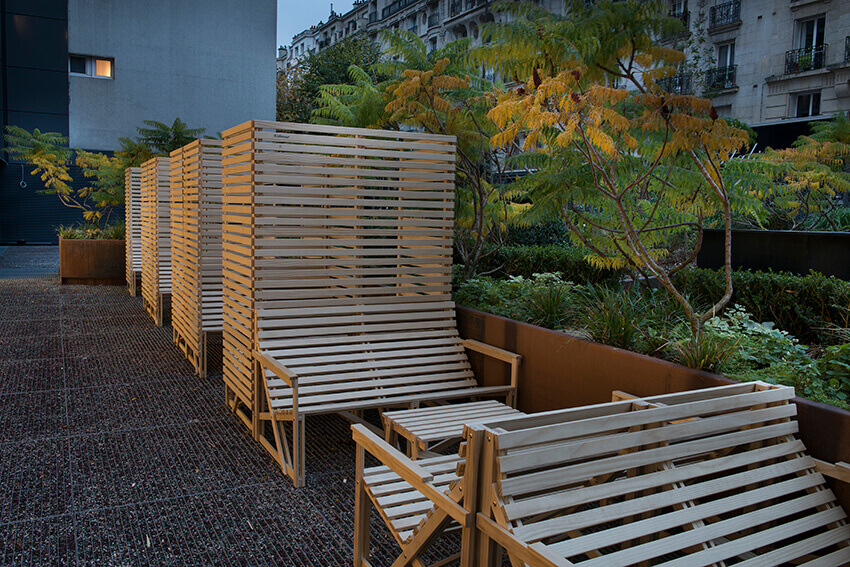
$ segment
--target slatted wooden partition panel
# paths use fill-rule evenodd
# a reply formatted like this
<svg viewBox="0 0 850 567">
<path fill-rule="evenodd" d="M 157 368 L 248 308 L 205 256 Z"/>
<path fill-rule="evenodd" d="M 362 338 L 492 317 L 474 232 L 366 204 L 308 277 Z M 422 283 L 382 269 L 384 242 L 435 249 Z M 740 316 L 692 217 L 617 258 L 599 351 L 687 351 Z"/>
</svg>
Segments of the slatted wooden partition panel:
<svg viewBox="0 0 850 567">
<path fill-rule="evenodd" d="M 253 409 L 261 392 L 281 419 L 297 420 L 299 415 L 375 407 L 381 397 L 397 397 L 402 404 L 424 397 L 448 397 L 477 387 L 457 335 L 450 293 L 452 253 L 454 181 L 454 138 L 421 134 L 254 121 L 224 132 L 225 379 L 235 401 Z M 255 384 L 251 350 L 259 350 L 299 374 L 299 399 L 296 411 L 291 390 L 281 379 Z"/>
<path fill-rule="evenodd" d="M 170 298 L 171 290 L 170 184 L 170 158 L 158 157 L 147 161 L 141 166 L 141 221 L 142 293 L 144 306 L 159 327 L 163 325 L 164 302 Z"/>
<path fill-rule="evenodd" d="M 202 378 L 207 374 L 207 334 L 222 331 L 222 190 L 221 143 L 217 140 L 197 140 L 172 153 L 172 226 L 173 240 L 172 259 L 174 274 L 172 300 L 172 322 L 175 340 Z"/>
<path fill-rule="evenodd" d="M 141 251 L 141 167 L 127 167 L 125 171 L 125 251 L 126 279 L 129 293 L 134 297 L 138 295 L 137 281 L 140 277 L 142 268 Z"/>
</svg>

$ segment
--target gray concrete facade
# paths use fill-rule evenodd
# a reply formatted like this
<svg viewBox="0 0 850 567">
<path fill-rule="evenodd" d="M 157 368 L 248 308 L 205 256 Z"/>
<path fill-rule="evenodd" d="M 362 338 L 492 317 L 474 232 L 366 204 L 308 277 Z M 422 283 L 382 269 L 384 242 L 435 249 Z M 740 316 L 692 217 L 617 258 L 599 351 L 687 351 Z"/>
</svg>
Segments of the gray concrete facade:
<svg viewBox="0 0 850 567">
<path fill-rule="evenodd" d="M 120 136 L 133 137 L 143 120 L 156 120 L 170 125 L 177 116 L 192 128 L 203 127 L 209 136 L 250 119 L 274 120 L 275 115 L 275 64 L 276 0 L 68 0 L 68 54 L 115 60 L 111 79 L 70 74 L 70 146 L 94 150 L 115 150 Z"/>
</svg>

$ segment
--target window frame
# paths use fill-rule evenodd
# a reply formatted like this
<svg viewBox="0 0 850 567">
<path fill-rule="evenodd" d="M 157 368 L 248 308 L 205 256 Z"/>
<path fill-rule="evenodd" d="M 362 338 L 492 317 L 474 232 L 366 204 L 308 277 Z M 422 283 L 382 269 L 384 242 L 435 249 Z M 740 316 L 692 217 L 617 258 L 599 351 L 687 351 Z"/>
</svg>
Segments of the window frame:
<svg viewBox="0 0 850 567">
<path fill-rule="evenodd" d="M 822 95 L 821 90 L 815 90 L 811 91 L 805 91 L 792 94 L 792 100 L 793 104 L 791 109 L 790 118 L 805 118 L 819 116 L 821 115 Z M 807 108 L 808 113 L 801 115 L 799 111 L 800 109 L 800 101 L 801 97 L 808 97 Z M 813 113 L 812 111 L 815 99 L 817 96 L 817 113 Z"/>
<path fill-rule="evenodd" d="M 107 80 L 113 80 L 115 77 L 115 58 L 69 53 L 68 58 L 68 72 L 69 76 L 78 77 L 84 77 Z M 71 71 L 71 58 L 83 59 L 85 62 L 85 72 L 82 73 Z M 103 75 L 97 74 L 97 63 L 100 61 L 105 61 L 109 63 L 110 75 Z"/>
</svg>

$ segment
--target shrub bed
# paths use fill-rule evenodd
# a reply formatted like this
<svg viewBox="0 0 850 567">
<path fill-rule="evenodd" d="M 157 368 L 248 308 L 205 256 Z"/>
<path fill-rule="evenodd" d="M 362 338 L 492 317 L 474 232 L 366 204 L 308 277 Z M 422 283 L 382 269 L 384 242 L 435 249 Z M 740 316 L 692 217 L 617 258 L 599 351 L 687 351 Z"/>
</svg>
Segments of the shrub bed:
<svg viewBox="0 0 850 567">
<path fill-rule="evenodd" d="M 574 282 L 596 284 L 617 282 L 622 273 L 618 271 L 594 267 L 586 260 L 582 251 L 575 247 L 553 244 L 542 246 L 538 245 L 524 246 L 504 246 L 487 256 L 480 266 L 478 271 L 499 277 L 516 276 L 531 278 L 536 273 L 561 273 L 567 279 Z"/>
</svg>

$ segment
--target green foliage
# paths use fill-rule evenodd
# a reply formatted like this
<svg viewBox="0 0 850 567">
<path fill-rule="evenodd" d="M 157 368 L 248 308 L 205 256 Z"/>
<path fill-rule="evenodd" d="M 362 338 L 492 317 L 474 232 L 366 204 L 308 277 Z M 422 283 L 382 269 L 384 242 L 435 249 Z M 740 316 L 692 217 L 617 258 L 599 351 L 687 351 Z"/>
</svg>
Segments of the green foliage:
<svg viewBox="0 0 850 567">
<path fill-rule="evenodd" d="M 673 343 L 673 347 L 676 353 L 675 358 L 676 362 L 693 369 L 717 373 L 722 371 L 729 360 L 736 352 L 736 343 L 733 339 L 718 337 L 715 333 L 705 332 L 697 336 L 692 336 L 687 339 Z"/>
<path fill-rule="evenodd" d="M 782 272 L 761 272 L 746 270 L 739 270 L 732 273 L 734 291 L 733 301 L 741 305 L 759 321 L 770 322 L 807 342 L 834 344 L 836 336 L 827 330 L 827 326 L 849 327 L 850 323 L 847 308 L 850 304 L 850 282 L 812 272 L 804 277 Z M 697 300 L 704 301 L 708 298 L 713 297 L 723 288 L 724 273 L 718 270 L 693 269 L 679 272 L 676 277 L 676 286 Z"/>
<path fill-rule="evenodd" d="M 85 211 L 84 218 L 90 222 L 99 222 L 104 215 L 107 223 L 114 208 L 124 204 L 124 162 L 120 156 L 107 157 L 103 154 L 77 150 L 77 156 L 76 163 L 81 170 L 85 178 L 92 180 L 91 185 L 78 189 L 78 195 L 85 198 L 91 198 L 96 204 L 99 210 Z"/>
<path fill-rule="evenodd" d="M 636 344 L 640 334 L 639 330 L 645 321 L 646 314 L 640 294 L 634 292 L 617 290 L 599 286 L 589 288 L 584 297 L 585 311 L 579 319 L 591 337 L 594 341 L 624 349 L 633 350 Z"/>
<path fill-rule="evenodd" d="M 317 107 L 312 111 L 312 121 L 316 123 L 365 128 L 386 128 L 389 120 L 385 108 L 388 101 L 385 93 L 386 83 L 376 84 L 374 76 L 357 65 L 350 65 L 348 72 L 351 84 L 327 84 L 319 87 L 319 95 L 316 103 Z"/>
<path fill-rule="evenodd" d="M 529 286 L 526 294 L 521 301 L 521 309 L 525 314 L 527 322 L 552 329 L 562 329 L 566 322 L 575 314 L 575 286 L 563 281 L 560 274 L 534 274 L 534 285 Z"/>
<path fill-rule="evenodd" d="M 616 282 L 621 275 L 620 271 L 601 268 L 591 265 L 580 248 L 572 246 L 548 245 L 546 246 L 503 246 L 486 255 L 478 269 L 483 273 L 492 273 L 503 276 L 522 276 L 527 278 L 536 273 L 559 272 L 571 281 L 586 283 L 599 283 Z"/>
<path fill-rule="evenodd" d="M 61 239 L 102 239 L 121 240 L 125 238 L 125 226 L 124 222 L 117 222 L 102 228 L 96 225 L 66 226 L 61 226 L 57 227 L 57 232 Z"/>
<path fill-rule="evenodd" d="M 64 204 L 73 202 L 73 191 L 69 184 L 72 180 L 67 168 L 73 152 L 67 147 L 68 138 L 56 132 L 41 132 L 36 128 L 31 133 L 17 126 L 7 125 L 5 129 L 6 153 L 13 159 L 35 166 L 32 176 L 38 175 L 46 188 L 37 192 L 43 194 L 57 194 Z"/>
<path fill-rule="evenodd" d="M 839 387 L 845 395 L 844 400 L 850 395 L 850 343 L 832 346 L 827 348 L 823 357 L 819 359 L 817 364 L 820 372 L 821 379 Z"/>
<path fill-rule="evenodd" d="M 159 154 L 167 156 L 173 151 L 193 141 L 205 133 L 205 128 L 188 128 L 187 124 L 176 118 L 171 126 L 155 120 L 143 120 L 143 124 L 149 127 L 137 127 L 138 136 L 136 141 L 149 147 Z"/>
<path fill-rule="evenodd" d="M 568 244 L 569 238 L 569 232 L 564 223 L 558 219 L 553 221 L 547 221 L 525 225 L 511 225 L 507 227 L 505 240 L 507 245 L 518 246 L 543 246 L 555 244 L 560 245 L 564 245 Z"/>
<path fill-rule="evenodd" d="M 277 113 L 277 120 L 304 123 L 309 122 L 314 110 L 319 107 L 320 89 L 327 85 L 357 85 L 350 73 L 350 67 L 355 66 L 362 70 L 370 71 L 381 60 L 381 47 L 362 35 L 356 35 L 345 39 L 323 50 L 308 54 L 294 67 L 278 74 Z M 372 76 L 372 82 L 379 82 L 383 80 L 383 76 Z"/>
</svg>

